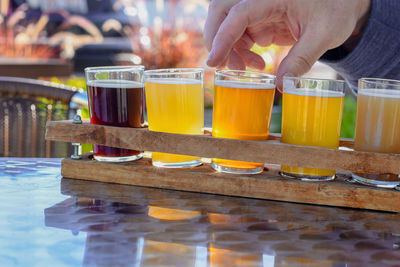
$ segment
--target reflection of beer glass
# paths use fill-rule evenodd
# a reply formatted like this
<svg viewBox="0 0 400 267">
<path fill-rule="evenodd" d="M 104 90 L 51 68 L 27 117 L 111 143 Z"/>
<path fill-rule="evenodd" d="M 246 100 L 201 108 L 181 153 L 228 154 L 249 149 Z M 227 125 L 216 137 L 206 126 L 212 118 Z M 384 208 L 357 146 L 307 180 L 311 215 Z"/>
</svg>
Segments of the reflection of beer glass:
<svg viewBox="0 0 400 267">
<path fill-rule="evenodd" d="M 143 122 L 143 76 L 144 66 L 129 66 L 127 67 L 100 67 L 86 68 L 85 70 L 91 123 L 93 124 L 124 127 L 141 127 Z M 99 161 L 120 162 L 136 160 L 143 156 L 140 151 L 98 145 L 94 145 L 94 158 Z"/>
<path fill-rule="evenodd" d="M 361 151 L 387 153 L 400 153 L 400 81 L 379 79 L 360 79 L 357 100 L 357 114 L 355 140 L 355 150 Z M 400 180 L 397 174 L 379 174 L 373 175 L 357 174 L 353 174 L 353 178 L 362 183 L 375 186 L 392 188 L 400 184 Z"/>
<path fill-rule="evenodd" d="M 290 77 L 284 77 L 283 86 L 282 136 L 282 142 L 295 145 L 314 146 L 337 149 L 339 144 L 344 98 L 345 82 L 332 80 L 320 80 Z M 281 166 L 281 175 L 285 177 L 294 178 L 311 181 L 325 181 L 334 179 L 335 175 L 335 170 L 308 168 L 300 166 Z"/>
<path fill-rule="evenodd" d="M 272 111 L 275 88 L 275 76 L 265 74 L 256 72 L 229 70 L 215 71 L 215 89 L 212 136 L 216 137 L 246 140 L 264 140 L 268 139 Z M 221 159 L 212 159 L 212 167 L 216 170 L 221 172 L 247 174 L 253 174 L 262 172 L 264 164 L 262 163 L 245 162 Z"/>
<path fill-rule="evenodd" d="M 196 135 L 203 134 L 202 129 L 204 125 L 204 104 L 203 81 L 203 69 L 161 69 L 159 70 L 151 70 L 145 72 L 145 86 L 147 110 L 149 129 L 152 131 L 171 133 Z M 152 162 L 154 166 L 172 168 L 193 167 L 202 164 L 199 157 L 162 153 L 152 152 Z"/>
</svg>

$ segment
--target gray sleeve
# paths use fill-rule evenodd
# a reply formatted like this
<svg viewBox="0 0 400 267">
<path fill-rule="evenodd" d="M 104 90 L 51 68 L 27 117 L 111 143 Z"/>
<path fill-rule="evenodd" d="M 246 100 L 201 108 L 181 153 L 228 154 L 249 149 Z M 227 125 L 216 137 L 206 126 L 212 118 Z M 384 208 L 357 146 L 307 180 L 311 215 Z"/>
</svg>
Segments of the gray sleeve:
<svg viewBox="0 0 400 267">
<path fill-rule="evenodd" d="M 321 57 L 320 61 L 332 67 L 344 78 L 352 85 L 356 85 L 358 79 L 362 77 L 395 79 L 400 80 L 400 0 L 372 0 L 371 14 L 362 36 L 359 42 L 354 50 L 348 53 L 341 47 L 330 50 Z"/>
</svg>

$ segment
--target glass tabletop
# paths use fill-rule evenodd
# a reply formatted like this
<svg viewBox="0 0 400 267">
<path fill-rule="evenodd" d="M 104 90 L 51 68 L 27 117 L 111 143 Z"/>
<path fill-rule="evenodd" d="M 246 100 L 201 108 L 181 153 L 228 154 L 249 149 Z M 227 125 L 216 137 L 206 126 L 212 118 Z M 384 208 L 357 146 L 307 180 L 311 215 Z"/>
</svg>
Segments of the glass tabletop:
<svg viewBox="0 0 400 267">
<path fill-rule="evenodd" d="M 0 158 L 0 266 L 75 266 L 79 265 L 126 266 L 312 266 L 393 266 L 400 263 L 400 214 L 297 204 L 281 202 L 193 193 L 86 181 L 62 178 L 60 174 L 60 159 L 42 159 Z"/>
</svg>

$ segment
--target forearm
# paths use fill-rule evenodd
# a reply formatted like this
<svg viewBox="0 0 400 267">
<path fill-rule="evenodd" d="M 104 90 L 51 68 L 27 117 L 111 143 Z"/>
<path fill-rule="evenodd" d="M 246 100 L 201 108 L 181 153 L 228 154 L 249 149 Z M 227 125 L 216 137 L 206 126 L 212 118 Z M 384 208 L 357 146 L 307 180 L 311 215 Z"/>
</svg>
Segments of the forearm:
<svg viewBox="0 0 400 267">
<path fill-rule="evenodd" d="M 361 28 L 341 46 L 337 48 L 330 50 L 322 56 L 320 60 L 329 65 L 339 72 L 343 77 L 355 85 L 360 77 L 372 77 L 396 79 L 400 79 L 400 0 L 372 0 L 372 4 L 369 16 L 368 22 L 358 25 Z"/>
</svg>

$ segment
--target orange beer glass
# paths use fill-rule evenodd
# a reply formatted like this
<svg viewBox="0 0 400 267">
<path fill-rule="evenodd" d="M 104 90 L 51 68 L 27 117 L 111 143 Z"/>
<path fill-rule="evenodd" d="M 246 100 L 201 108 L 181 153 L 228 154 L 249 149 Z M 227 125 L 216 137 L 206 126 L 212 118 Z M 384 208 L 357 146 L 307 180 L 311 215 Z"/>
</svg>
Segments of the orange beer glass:
<svg viewBox="0 0 400 267">
<path fill-rule="evenodd" d="M 213 121 L 212 136 L 216 137 L 246 140 L 264 140 L 268 139 L 272 111 L 275 88 L 275 76 L 265 74 L 257 72 L 230 70 L 221 70 L 215 72 L 215 87 L 213 117 Z M 263 163 L 246 162 L 213 158 L 211 166 L 216 170 L 221 172 L 247 174 L 254 174 L 262 172 L 264 165 Z"/>
<path fill-rule="evenodd" d="M 282 137 L 281 141 L 288 144 L 308 146 L 326 147 L 327 148 L 338 149 L 340 136 L 345 90 L 346 85 L 344 81 L 302 78 L 292 77 L 284 77 L 283 84 L 282 126 Z M 335 179 L 335 170 L 326 169 L 310 168 L 306 166 L 289 166 L 281 165 L 281 175 L 285 177 L 298 179 L 306 181 L 326 181 Z"/>
</svg>

